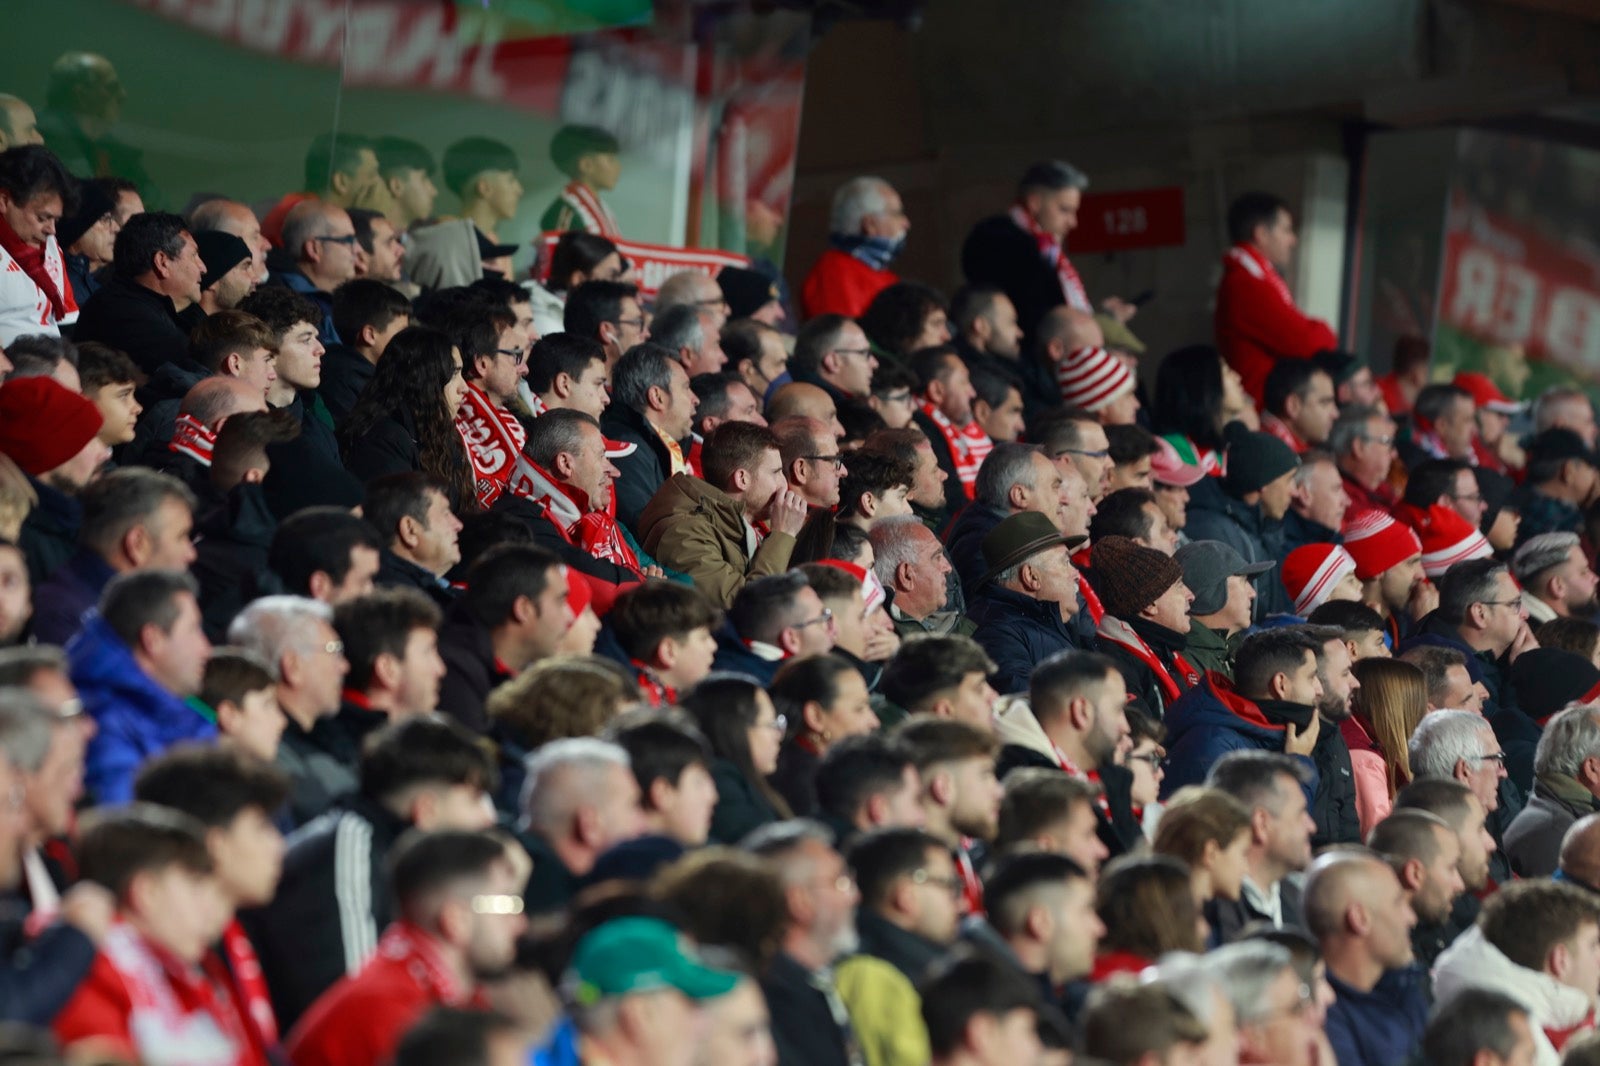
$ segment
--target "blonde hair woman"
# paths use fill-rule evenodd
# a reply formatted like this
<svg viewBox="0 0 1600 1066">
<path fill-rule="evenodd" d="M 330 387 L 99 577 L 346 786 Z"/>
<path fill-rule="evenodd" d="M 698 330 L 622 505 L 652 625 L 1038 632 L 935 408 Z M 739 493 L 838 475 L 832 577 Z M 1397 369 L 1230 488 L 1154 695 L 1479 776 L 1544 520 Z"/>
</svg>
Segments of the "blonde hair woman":
<svg viewBox="0 0 1600 1066">
<path fill-rule="evenodd" d="M 1164 809 L 1152 846 L 1153 853 L 1171 856 L 1181 860 L 1188 866 L 1196 902 L 1203 905 L 1213 899 L 1239 900 L 1248 866 L 1246 854 L 1252 839 L 1250 810 L 1234 797 L 1214 788 L 1190 786 L 1176 792 Z"/>
<path fill-rule="evenodd" d="M 1426 690 L 1422 670 L 1410 663 L 1392 659 L 1369 658 L 1354 663 L 1353 672 L 1361 686 L 1352 699 L 1352 716 L 1341 723 L 1341 732 L 1349 749 L 1356 790 L 1357 811 L 1363 838 L 1391 811 L 1395 794 L 1411 780 L 1408 753 L 1409 738 L 1426 712 Z"/>
</svg>

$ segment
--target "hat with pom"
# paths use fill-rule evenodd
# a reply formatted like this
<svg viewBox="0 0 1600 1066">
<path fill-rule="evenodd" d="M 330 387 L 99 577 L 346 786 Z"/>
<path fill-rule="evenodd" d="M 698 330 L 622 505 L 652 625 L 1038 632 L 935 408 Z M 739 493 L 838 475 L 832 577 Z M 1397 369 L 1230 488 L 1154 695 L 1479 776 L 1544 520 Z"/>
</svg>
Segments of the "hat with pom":
<svg viewBox="0 0 1600 1066">
<path fill-rule="evenodd" d="M 1282 579 L 1285 588 L 1293 600 L 1295 613 L 1304 617 L 1326 602 L 1329 595 L 1345 576 L 1357 571 L 1356 561 L 1343 546 L 1327 543 L 1313 543 L 1304 545 L 1289 553 L 1282 565 Z"/>
<path fill-rule="evenodd" d="M 1457 562 L 1486 557 L 1492 554 L 1492 549 L 1485 537 L 1476 527 L 1453 509 L 1439 504 L 1435 504 L 1422 514 L 1417 529 L 1423 550 L 1422 561 L 1424 571 L 1429 578 L 1438 578 Z"/>
<path fill-rule="evenodd" d="M 1395 566 L 1422 552 L 1422 545 L 1416 534 L 1411 528 L 1396 521 L 1387 512 L 1371 509 L 1347 518 L 1341 533 L 1345 548 L 1355 561 L 1357 576 L 1364 581 L 1374 579 Z"/>
</svg>

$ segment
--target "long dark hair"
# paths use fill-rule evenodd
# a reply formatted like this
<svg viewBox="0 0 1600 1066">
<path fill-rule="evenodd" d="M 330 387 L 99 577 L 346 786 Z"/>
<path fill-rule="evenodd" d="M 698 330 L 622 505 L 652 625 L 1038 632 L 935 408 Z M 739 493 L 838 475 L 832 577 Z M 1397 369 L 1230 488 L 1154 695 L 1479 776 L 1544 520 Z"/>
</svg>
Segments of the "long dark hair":
<svg viewBox="0 0 1600 1066">
<path fill-rule="evenodd" d="M 352 446 L 384 422 L 391 419 L 414 425 L 419 446 L 422 471 L 444 483 L 453 510 L 462 515 L 478 509 L 464 445 L 444 400 L 444 390 L 456 372 L 451 338 L 443 332 L 426 326 L 411 326 L 398 333 L 390 342 L 341 430 L 341 449 L 347 456 Z"/>
<path fill-rule="evenodd" d="M 551 264 L 548 286 L 551 291 L 562 292 L 568 290 L 571 277 L 574 272 L 581 272 L 587 277 L 596 266 L 611 254 L 619 252 L 616 245 L 605 237 L 583 231 L 568 231 L 559 238 L 551 254 Z"/>
<path fill-rule="evenodd" d="M 756 679 L 741 673 L 719 672 L 708 676 L 680 698 L 679 703 L 695 720 L 716 757 L 732 763 L 784 820 L 793 816 L 787 803 L 755 766 L 749 745 L 748 730 L 756 724 L 759 711 L 757 696 L 763 689 Z"/>
<path fill-rule="evenodd" d="M 1172 352 L 1163 359 L 1158 368 L 1151 419 L 1158 434 L 1176 433 L 1189 437 L 1198 447 L 1221 450 L 1224 445 L 1221 422 L 1224 388 L 1221 355 L 1209 345 L 1193 345 Z"/>
</svg>

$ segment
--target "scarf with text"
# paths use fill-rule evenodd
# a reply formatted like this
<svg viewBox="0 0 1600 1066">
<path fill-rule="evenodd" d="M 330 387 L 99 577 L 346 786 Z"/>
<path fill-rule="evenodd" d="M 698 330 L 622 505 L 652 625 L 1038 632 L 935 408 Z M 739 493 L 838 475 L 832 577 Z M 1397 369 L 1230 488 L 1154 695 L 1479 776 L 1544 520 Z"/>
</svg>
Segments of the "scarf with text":
<svg viewBox="0 0 1600 1066">
<path fill-rule="evenodd" d="M 1182 680 L 1176 679 L 1145 640 L 1141 637 L 1125 621 L 1106 614 L 1097 629 L 1098 635 L 1126 650 L 1150 668 L 1163 695 L 1165 704 L 1169 706 L 1184 692 L 1198 683 L 1200 674 L 1179 652 L 1172 652 L 1173 666 Z"/>
<path fill-rule="evenodd" d="M 506 489 L 526 438 L 526 431 L 509 410 L 495 406 L 486 393 L 474 383 L 468 381 L 466 396 L 456 416 L 456 426 L 464 442 L 474 475 L 475 495 L 480 506 L 487 510 Z"/>
<path fill-rule="evenodd" d="M 71 291 L 66 281 L 65 266 L 61 250 L 54 237 L 48 238 L 42 247 L 23 241 L 4 219 L 0 216 L 0 247 L 35 284 L 47 300 L 54 320 L 59 321 L 77 309 L 69 299 Z"/>
<path fill-rule="evenodd" d="M 1255 248 L 1243 245 L 1236 245 L 1228 251 L 1226 258 L 1257 279 L 1266 281 L 1285 306 L 1295 307 L 1293 296 L 1283 278 L 1267 259 Z"/>
<path fill-rule="evenodd" d="M 1010 216 L 1016 225 L 1034 238 L 1041 257 L 1045 263 L 1056 270 L 1066 304 L 1075 310 L 1092 314 L 1094 310 L 1082 281 L 1063 249 L 1062 239 L 1048 233 L 1041 228 L 1023 204 L 1019 203 L 1011 207 Z"/>
<path fill-rule="evenodd" d="M 543 505 L 547 518 L 563 533 L 566 539 L 596 558 L 621 566 L 642 580 L 644 571 L 635 553 L 626 540 L 614 515 L 615 497 L 611 494 L 604 508 L 594 509 L 585 492 L 561 481 L 519 451 L 508 484 L 508 491 Z"/>
<path fill-rule="evenodd" d="M 264 1055 L 279 1043 L 279 1029 L 262 969 L 253 946 L 239 921 L 235 918 L 224 931 L 221 943 L 228 964 L 223 968 L 214 953 L 207 956 L 208 970 L 215 981 L 231 984 L 255 1043 Z"/>
<path fill-rule="evenodd" d="M 609 238 L 619 238 L 621 234 L 614 216 L 596 192 L 580 181 L 574 180 L 563 187 L 558 197 L 564 207 L 563 224 L 554 228 L 562 230 L 580 229 Z"/>
<path fill-rule="evenodd" d="M 243 1025 L 228 996 L 221 993 L 204 971 L 187 965 L 153 944 L 130 925 L 119 921 L 109 930 L 101 947 L 101 956 L 116 972 L 129 998 L 128 1031 L 140 1061 L 155 1066 L 237 1066 L 254 1061 Z"/>
<path fill-rule="evenodd" d="M 189 457 L 208 468 L 211 464 L 217 434 L 199 420 L 188 414 L 179 414 L 176 419 L 173 437 L 168 446 L 171 452 Z"/>
<path fill-rule="evenodd" d="M 958 428 L 932 401 L 922 400 L 919 408 L 940 430 L 967 499 L 974 500 L 976 478 L 983 459 L 993 448 L 993 443 L 974 419 Z"/>
</svg>

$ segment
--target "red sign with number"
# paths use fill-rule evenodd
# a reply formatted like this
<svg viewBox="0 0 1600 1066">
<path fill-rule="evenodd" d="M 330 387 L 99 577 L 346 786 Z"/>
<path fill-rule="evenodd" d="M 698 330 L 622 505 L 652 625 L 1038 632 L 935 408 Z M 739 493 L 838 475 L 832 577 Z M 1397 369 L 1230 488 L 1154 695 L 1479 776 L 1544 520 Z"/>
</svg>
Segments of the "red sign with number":
<svg viewBox="0 0 1600 1066">
<path fill-rule="evenodd" d="M 1183 188 L 1178 186 L 1084 194 L 1078 213 L 1078 226 L 1067 237 L 1067 249 L 1070 255 L 1184 245 L 1186 237 Z"/>
</svg>

